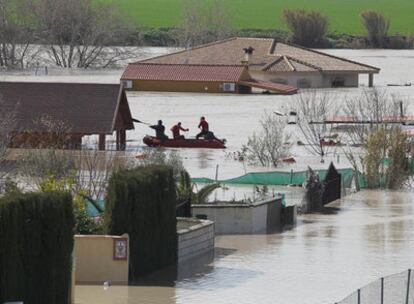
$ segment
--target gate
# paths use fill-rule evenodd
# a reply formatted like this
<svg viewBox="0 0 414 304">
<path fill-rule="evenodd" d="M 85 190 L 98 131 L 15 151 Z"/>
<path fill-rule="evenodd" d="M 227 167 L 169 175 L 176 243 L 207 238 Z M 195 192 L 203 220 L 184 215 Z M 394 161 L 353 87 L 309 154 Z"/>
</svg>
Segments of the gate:
<svg viewBox="0 0 414 304">
<path fill-rule="evenodd" d="M 322 204 L 323 206 L 337 199 L 341 198 L 341 175 L 336 169 L 332 162 L 330 165 L 324 181 L 324 190 L 322 196 Z"/>
</svg>

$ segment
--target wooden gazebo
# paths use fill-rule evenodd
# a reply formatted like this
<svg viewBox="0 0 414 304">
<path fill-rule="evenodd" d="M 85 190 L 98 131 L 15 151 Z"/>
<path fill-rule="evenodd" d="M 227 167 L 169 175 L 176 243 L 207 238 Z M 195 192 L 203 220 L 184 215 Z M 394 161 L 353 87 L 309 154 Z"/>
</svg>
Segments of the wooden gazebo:
<svg viewBox="0 0 414 304">
<path fill-rule="evenodd" d="M 122 150 L 126 149 L 126 130 L 134 129 L 133 122 L 126 94 L 121 85 L 115 84 L 47 83 L 11 82 L 0 82 L 0 102 L 2 109 L 13 117 L 9 130 L 12 135 L 11 147 L 18 148 L 42 148 L 81 149 L 82 136 L 93 135 L 99 135 L 99 149 L 104 151 L 106 135 L 116 134 L 116 150 Z"/>
</svg>

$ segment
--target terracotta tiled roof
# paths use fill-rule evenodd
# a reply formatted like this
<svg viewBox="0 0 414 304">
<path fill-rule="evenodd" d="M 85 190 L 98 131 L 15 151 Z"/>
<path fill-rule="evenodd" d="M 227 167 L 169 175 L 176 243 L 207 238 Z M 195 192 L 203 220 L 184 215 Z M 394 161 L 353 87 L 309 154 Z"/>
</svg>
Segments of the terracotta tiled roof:
<svg viewBox="0 0 414 304">
<path fill-rule="evenodd" d="M 48 132 L 47 126 L 39 122 L 44 118 L 53 122 L 63 122 L 71 133 L 92 134 L 109 134 L 118 128 L 120 124 L 127 129 L 134 129 L 129 107 L 127 102 L 125 93 L 122 89 L 120 85 L 104 84 L 47 83 L 11 82 L 0 82 L 0 99 L 4 108 L 8 111 L 16 113 L 16 125 L 14 130 L 19 131 L 27 131 Z M 119 111 L 121 111 L 122 119 L 116 116 Z"/>
<path fill-rule="evenodd" d="M 293 94 L 297 93 L 298 89 L 298 88 L 283 84 L 264 81 L 252 79 L 251 79 L 247 81 L 240 81 L 239 84 L 243 85 L 262 89 L 271 91 L 282 94 Z"/>
<path fill-rule="evenodd" d="M 294 68 L 291 63 L 286 57 L 287 56 L 280 56 L 279 58 L 269 64 L 266 65 L 262 70 L 266 71 L 279 72 L 290 72 L 294 71 Z"/>
<path fill-rule="evenodd" d="M 244 59 L 244 53 L 243 48 L 251 46 L 254 50 L 249 62 L 249 68 L 252 70 L 263 70 L 270 65 L 277 71 L 288 71 L 285 67 L 281 67 L 285 63 L 271 64 L 284 56 L 291 62 L 296 71 L 303 72 L 315 71 L 330 72 L 338 72 L 347 71 L 361 73 L 379 73 L 378 68 L 349 60 L 306 48 L 279 42 L 273 39 L 263 38 L 230 38 L 232 39 L 223 40 L 174 53 L 153 58 L 141 61 L 147 63 L 178 64 L 204 64 L 235 65 L 240 64 Z"/>
<path fill-rule="evenodd" d="M 134 64 L 129 64 L 121 78 L 123 80 L 158 80 L 181 81 L 205 81 L 236 82 L 241 78 L 243 73 L 246 69 L 246 67 L 242 65 L 212 65 L 190 64 L 165 64 L 143 63 L 136 63 Z"/>
</svg>

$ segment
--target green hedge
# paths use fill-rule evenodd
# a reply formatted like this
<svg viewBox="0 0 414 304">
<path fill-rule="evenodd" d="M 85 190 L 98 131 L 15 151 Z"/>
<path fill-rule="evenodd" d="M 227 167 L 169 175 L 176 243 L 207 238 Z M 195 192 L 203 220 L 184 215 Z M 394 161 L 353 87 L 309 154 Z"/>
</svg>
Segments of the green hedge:
<svg viewBox="0 0 414 304">
<path fill-rule="evenodd" d="M 26 304 L 57 304 L 68 303 L 70 294 L 72 262 L 74 220 L 72 206 L 72 198 L 69 194 L 61 193 L 29 193 L 0 198 L 0 303 L 11 301 L 22 301 Z"/>
<path fill-rule="evenodd" d="M 137 281 L 141 276 L 177 263 L 177 254 L 176 213 L 176 187 L 172 169 L 165 166 L 148 166 L 122 171 L 113 175 L 109 182 L 106 202 L 105 215 L 106 226 L 109 234 L 118 235 L 128 233 L 130 237 L 130 248 L 129 281 Z"/>
</svg>

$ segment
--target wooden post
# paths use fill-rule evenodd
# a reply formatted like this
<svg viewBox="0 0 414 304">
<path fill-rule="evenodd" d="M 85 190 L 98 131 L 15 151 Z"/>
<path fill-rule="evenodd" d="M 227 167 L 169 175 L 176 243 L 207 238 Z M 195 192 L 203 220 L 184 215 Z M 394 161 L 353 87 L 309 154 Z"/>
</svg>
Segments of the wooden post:
<svg viewBox="0 0 414 304">
<path fill-rule="evenodd" d="M 411 269 L 408 269 L 407 287 L 406 296 L 406 304 L 409 304 L 410 300 L 410 285 L 411 273 Z"/>
<path fill-rule="evenodd" d="M 99 134 L 99 150 L 103 151 L 104 149 L 105 151 L 106 145 L 106 135 L 104 134 Z"/>
<path fill-rule="evenodd" d="M 373 87 L 374 83 L 374 74 L 370 73 L 369 76 L 369 87 Z"/>
<path fill-rule="evenodd" d="M 126 147 L 126 130 L 121 130 L 119 131 L 120 137 L 120 150 L 125 151 Z"/>
<path fill-rule="evenodd" d="M 117 130 L 116 133 L 116 150 L 119 151 L 120 149 L 120 131 Z"/>
</svg>

